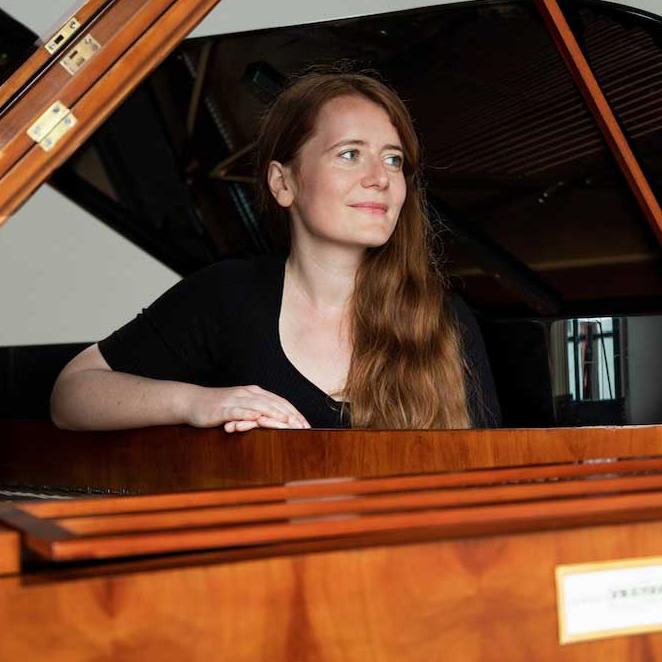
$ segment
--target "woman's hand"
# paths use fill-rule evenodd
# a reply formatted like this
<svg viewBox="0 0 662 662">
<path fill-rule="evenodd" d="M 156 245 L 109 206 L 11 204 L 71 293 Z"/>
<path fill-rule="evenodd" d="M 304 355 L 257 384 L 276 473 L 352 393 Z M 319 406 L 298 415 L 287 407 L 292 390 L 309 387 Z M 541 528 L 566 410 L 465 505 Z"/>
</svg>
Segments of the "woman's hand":
<svg viewBox="0 0 662 662">
<path fill-rule="evenodd" d="M 284 398 L 255 385 L 223 388 L 194 387 L 185 405 L 185 421 L 196 427 L 213 427 L 224 424 L 226 432 L 243 431 L 256 427 L 289 428 L 310 428 L 311 426 L 295 407 Z"/>
<path fill-rule="evenodd" d="M 261 416 L 258 420 L 238 420 L 226 422 L 224 426 L 225 431 L 229 433 L 236 432 L 243 432 L 258 427 L 284 429 L 291 428 L 291 426 L 283 423 L 275 419 L 265 416 Z"/>
</svg>

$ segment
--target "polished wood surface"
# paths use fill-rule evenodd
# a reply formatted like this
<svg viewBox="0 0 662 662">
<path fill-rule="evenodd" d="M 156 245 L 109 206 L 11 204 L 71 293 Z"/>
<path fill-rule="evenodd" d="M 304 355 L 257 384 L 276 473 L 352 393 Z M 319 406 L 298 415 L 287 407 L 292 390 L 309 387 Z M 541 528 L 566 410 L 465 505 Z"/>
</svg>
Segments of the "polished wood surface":
<svg viewBox="0 0 662 662">
<path fill-rule="evenodd" d="M 22 509 L 36 516 L 50 518 L 75 518 L 77 528 L 83 525 L 82 516 L 98 516 L 168 510 L 168 517 L 177 516 L 178 511 L 191 517 L 191 509 L 201 508 L 208 514 L 218 507 L 266 504 L 277 502 L 305 501 L 305 507 L 310 508 L 310 500 L 347 498 L 348 493 L 352 495 L 351 509 L 356 508 L 358 496 L 408 492 L 421 496 L 421 490 L 459 490 L 464 503 L 478 502 L 483 498 L 481 489 L 498 487 L 498 493 L 491 492 L 490 500 L 502 500 L 498 495 L 507 494 L 513 489 L 524 498 L 537 495 L 550 486 L 543 481 L 551 481 L 555 495 L 583 494 L 604 490 L 604 485 L 609 485 L 608 491 L 612 490 L 611 480 L 619 480 L 618 485 L 655 489 L 658 485 L 662 468 L 662 457 L 653 457 L 631 460 L 578 462 L 519 467 L 423 474 L 411 476 L 392 476 L 367 480 L 345 479 L 328 479 L 301 481 L 269 487 L 218 490 L 98 499 L 50 500 L 20 503 Z M 344 504 L 316 503 L 315 508 L 343 508 Z M 558 483 L 560 479 L 568 481 L 600 477 L 600 483 L 589 483 L 585 481 Z"/>
<path fill-rule="evenodd" d="M 281 454 L 277 467 L 296 449 L 302 466 L 332 476 L 333 448 L 347 448 L 374 472 L 386 470 L 384 457 L 376 459 L 394 443 L 408 463 L 426 464 L 427 473 L 360 479 L 325 479 L 266 486 L 153 495 L 7 503 L 0 509 L 0 547 L 0 621 L 8 635 L 0 638 L 0 659 L 191 660 L 213 659 L 290 661 L 427 660 L 662 660 L 662 634 L 643 634 L 559 645 L 555 579 L 557 565 L 652 557 L 662 555 L 662 457 L 658 427 L 557 430 L 494 430 L 453 432 L 325 431 L 256 431 L 238 436 L 178 427 L 147 431 L 156 435 L 142 452 L 169 443 L 165 432 L 180 433 L 190 449 L 207 437 L 221 450 L 235 443 L 250 458 L 249 446 Z M 453 461 L 491 467 L 431 473 L 428 461 L 441 447 Z M 77 435 L 97 451 L 98 463 L 124 434 Z M 51 460 L 58 465 L 57 445 L 51 437 Z M 497 465 L 506 459 L 519 458 L 512 466 Z M 132 431 L 135 441 L 146 431 Z M 19 531 L 23 553 L 16 549 Z"/>
<path fill-rule="evenodd" d="M 63 50 L 68 50 L 69 46 L 77 41 L 89 27 L 91 22 L 103 8 L 115 2 L 117 0 L 88 0 L 71 13 L 71 17 L 75 17 L 81 25 L 75 34 L 56 53 L 51 55 L 43 46 L 55 35 L 48 35 L 43 43 L 40 43 L 39 47 L 0 87 L 0 110 L 18 92 L 30 83 L 41 70 L 51 61 L 56 60 L 61 55 Z M 68 21 L 62 21 L 64 25 Z"/>
<path fill-rule="evenodd" d="M 627 140 L 578 43 L 560 8 L 557 0 L 536 0 L 537 5 L 554 40 L 577 86 L 587 103 L 611 151 L 626 179 L 629 187 L 637 200 L 658 241 L 662 246 L 662 209 Z"/>
<path fill-rule="evenodd" d="M 16 531 L 9 528 L 0 523 L 0 576 L 8 574 L 14 574 L 19 572 L 20 567 L 19 544 L 19 535 Z"/>
<path fill-rule="evenodd" d="M 147 497 L 97 498 L 72 502 L 9 504 L 0 507 L 0 522 L 21 531 L 25 547 L 51 560 L 85 560 L 215 548 L 232 548 L 306 540 L 334 540 L 357 536 L 379 539 L 382 534 L 432 532 L 435 538 L 451 538 L 602 523 L 662 519 L 662 456 L 647 459 L 564 464 L 358 480 L 313 481 L 278 487 L 173 494 Z"/>
<path fill-rule="evenodd" d="M 502 429 L 455 431 L 322 430 L 254 430 L 240 434 L 227 434 L 222 429 L 202 430 L 182 426 L 99 433 L 61 431 L 46 422 L 22 422 L 0 421 L 0 486 L 44 491 L 61 489 L 81 493 L 142 494 L 160 492 L 273 484 L 316 478 L 339 477 L 365 477 L 572 461 L 593 458 L 622 458 L 662 454 L 662 426 L 533 429 Z"/>
<path fill-rule="evenodd" d="M 122 55 L 142 32 L 151 25 L 174 0 L 117 0 L 104 14 L 89 33 L 98 41 L 101 47 L 73 76 L 61 66 L 53 66 L 33 84 L 20 101 L 0 118 L 0 179 L 36 144 L 27 134 L 28 129 L 42 113 L 48 109 L 57 99 L 70 109 L 89 89 Z M 85 31 L 58 54 L 62 58 L 88 35 Z"/>
<path fill-rule="evenodd" d="M 70 108 L 79 122 L 50 152 L 45 152 L 36 145 L 27 151 L 21 158 L 0 180 L 0 223 L 6 220 L 50 174 L 74 152 L 148 74 L 161 62 L 220 0 L 147 0 L 151 3 L 167 2 L 171 5 L 143 32 L 130 34 L 132 43 L 122 55 Z"/>
<path fill-rule="evenodd" d="M 376 660 L 387 662 L 444 660 L 518 662 L 621 660 L 642 661 L 662 660 L 662 634 L 650 634 L 559 646 L 558 640 L 554 576 L 555 565 L 659 555 L 662 539 L 658 522 L 590 527 L 555 531 L 321 551 L 301 550 L 245 560 L 227 557 L 169 559 L 169 566 L 145 568 L 140 562 L 116 564 L 110 574 L 100 574 L 103 567 L 64 570 L 62 574 L 47 569 L 0 580 L 0 621 L 6 635 L 0 638 L 0 659 L 99 660 L 253 660 L 330 662 Z"/>
</svg>

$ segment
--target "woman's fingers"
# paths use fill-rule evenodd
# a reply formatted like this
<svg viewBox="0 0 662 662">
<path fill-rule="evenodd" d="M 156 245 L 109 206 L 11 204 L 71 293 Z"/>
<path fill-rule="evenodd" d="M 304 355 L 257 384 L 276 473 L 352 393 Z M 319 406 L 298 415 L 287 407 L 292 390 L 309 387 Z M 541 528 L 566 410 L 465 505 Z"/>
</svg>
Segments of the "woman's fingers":
<svg viewBox="0 0 662 662">
<path fill-rule="evenodd" d="M 266 390 L 258 386 L 252 385 L 254 386 L 245 387 L 250 391 L 259 394 L 266 398 L 277 406 L 279 410 L 287 414 L 288 417 L 300 423 L 301 427 L 308 428 L 311 426 L 310 425 L 302 414 L 286 399 L 272 392 Z"/>
<path fill-rule="evenodd" d="M 250 429 L 255 428 L 260 426 L 256 421 L 252 421 L 243 420 L 239 421 L 230 421 L 224 424 L 225 431 L 230 433 L 235 432 L 244 432 Z"/>
<path fill-rule="evenodd" d="M 226 418 L 228 421 L 247 420 L 255 420 L 264 414 L 259 409 L 240 406 L 232 406 L 227 408 L 226 414 Z"/>
<path fill-rule="evenodd" d="M 286 400 L 280 401 L 277 397 L 265 391 L 264 394 L 257 394 L 236 398 L 239 406 L 249 409 L 253 409 L 261 412 L 264 416 L 287 423 L 289 427 L 300 428 L 309 427 L 308 422 L 291 405 L 289 408 L 285 406 Z M 238 415 L 237 418 L 243 418 Z"/>
<path fill-rule="evenodd" d="M 283 429 L 291 429 L 292 425 L 289 423 L 284 423 L 279 420 L 266 416 L 260 416 L 257 420 L 260 427 L 265 427 Z"/>
<path fill-rule="evenodd" d="M 259 427 L 281 429 L 292 429 L 291 425 L 280 420 L 264 415 L 260 415 L 256 420 L 235 420 L 229 421 L 224 424 L 225 431 L 230 433 L 235 432 L 244 432 L 251 429 Z"/>
<path fill-rule="evenodd" d="M 273 416 L 273 410 L 265 411 L 264 414 L 272 419 L 281 420 L 289 425 L 288 427 L 302 428 L 310 426 L 305 419 L 288 401 L 265 391 L 264 399 L 268 406 L 274 407 L 283 416 Z"/>
<path fill-rule="evenodd" d="M 251 429 L 244 424 L 237 428 L 236 421 L 255 421 L 263 416 L 269 419 L 268 427 L 291 428 L 309 428 L 310 426 L 303 416 L 286 400 L 257 386 L 218 388 L 196 387 L 192 392 L 192 397 L 185 403 L 188 408 L 185 413 L 187 423 L 197 427 L 211 427 L 224 425 L 228 431 Z M 276 425 L 277 420 L 281 425 Z M 233 422 L 233 425 L 225 425 Z"/>
<path fill-rule="evenodd" d="M 239 431 L 247 431 L 247 430 L 259 427 L 259 424 L 255 421 L 238 421 L 236 425 L 236 430 Z"/>
<path fill-rule="evenodd" d="M 284 407 L 270 398 L 258 395 L 251 395 L 249 396 L 239 396 L 237 399 L 237 408 L 242 408 L 257 411 L 261 415 L 265 415 L 277 420 L 288 422 L 292 417 L 291 413 Z M 236 416 L 237 419 L 244 418 L 241 416 Z"/>
</svg>

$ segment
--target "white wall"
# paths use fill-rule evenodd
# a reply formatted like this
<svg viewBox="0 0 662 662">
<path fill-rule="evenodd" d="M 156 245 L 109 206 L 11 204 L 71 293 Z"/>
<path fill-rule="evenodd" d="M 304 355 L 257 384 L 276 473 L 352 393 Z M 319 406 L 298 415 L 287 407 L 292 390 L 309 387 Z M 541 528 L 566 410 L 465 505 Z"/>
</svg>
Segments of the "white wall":
<svg viewBox="0 0 662 662">
<path fill-rule="evenodd" d="M 458 0 L 222 0 L 192 34 L 192 37 L 235 32 L 280 26 L 301 24 L 381 13 L 431 5 L 450 4 Z M 82 2 L 69 0 L 0 0 L 0 7 L 43 37 L 59 23 L 70 16 Z M 621 0 L 617 4 L 638 8 L 662 16 L 662 0 Z"/>
<path fill-rule="evenodd" d="M 190 36 L 194 37 L 251 30 L 261 28 L 311 23 L 327 20 L 333 20 L 401 10 L 419 7 L 452 4 L 458 0 L 281 0 L 223 0 L 207 17 Z M 621 0 L 618 4 L 637 8 L 662 15 L 662 0 Z"/>
<path fill-rule="evenodd" d="M 192 37 L 214 34 L 221 34 L 272 27 L 301 24 L 399 10 L 416 7 L 450 3 L 457 0 L 366 0 L 222 0 L 193 33 Z M 0 0 L 0 7 L 15 18 L 29 27 L 40 36 L 44 37 L 75 12 L 75 8 L 83 3 L 70 0 Z"/>
<path fill-rule="evenodd" d="M 179 279 L 177 275 L 46 185 L 41 187 L 14 216 L 0 228 L 0 346 L 92 341 L 99 339 L 136 314 L 144 306 Z"/>
</svg>

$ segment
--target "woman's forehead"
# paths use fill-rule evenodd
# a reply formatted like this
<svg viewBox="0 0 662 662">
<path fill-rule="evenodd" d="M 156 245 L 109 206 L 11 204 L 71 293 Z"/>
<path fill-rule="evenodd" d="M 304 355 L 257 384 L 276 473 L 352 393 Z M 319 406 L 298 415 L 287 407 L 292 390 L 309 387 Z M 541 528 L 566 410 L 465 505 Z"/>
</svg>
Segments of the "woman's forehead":
<svg viewBox="0 0 662 662">
<path fill-rule="evenodd" d="M 341 141 L 357 141 L 373 145 L 379 148 L 386 145 L 402 145 L 396 128 L 392 123 L 385 109 L 376 103 L 362 96 L 354 95 L 337 97 L 328 101 L 321 107 L 316 119 L 315 129 L 310 139 L 316 142 L 318 147 L 325 149 Z"/>
</svg>

